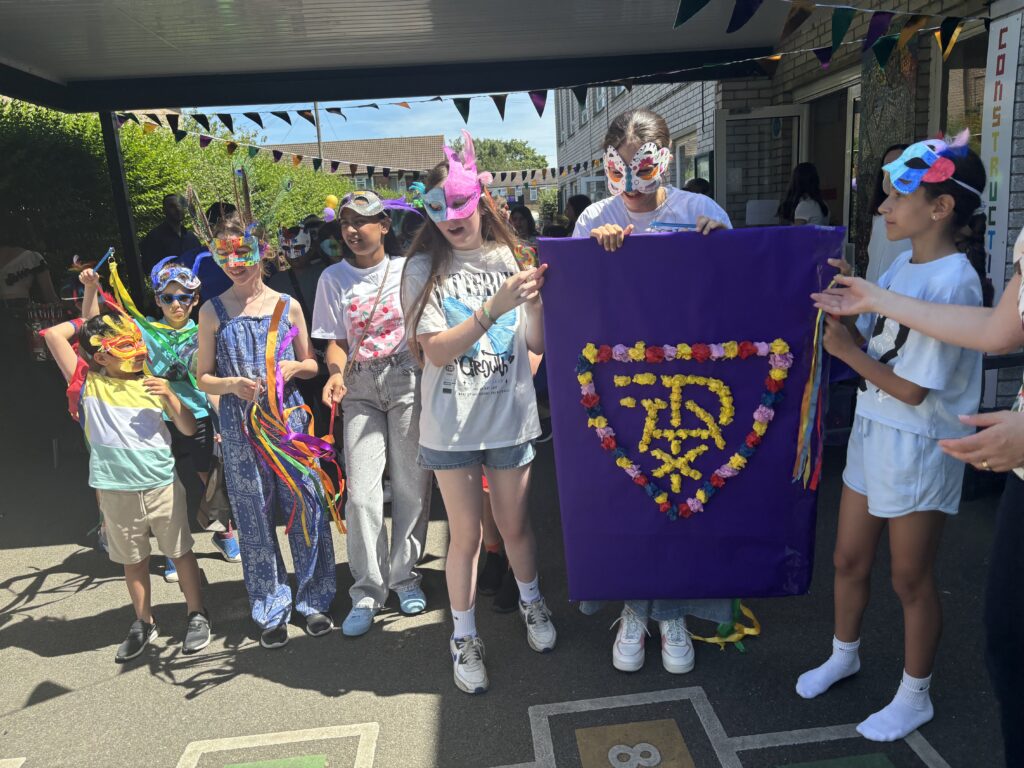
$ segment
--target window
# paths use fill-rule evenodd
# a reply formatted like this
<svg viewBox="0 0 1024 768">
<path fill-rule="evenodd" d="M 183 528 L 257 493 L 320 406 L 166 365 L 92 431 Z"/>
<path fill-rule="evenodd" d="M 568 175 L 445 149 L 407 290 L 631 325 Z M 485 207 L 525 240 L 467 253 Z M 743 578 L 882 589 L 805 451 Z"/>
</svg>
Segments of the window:
<svg viewBox="0 0 1024 768">
<path fill-rule="evenodd" d="M 687 181 L 697 176 L 694 163 L 697 152 L 698 143 L 697 132 L 693 131 L 676 140 L 675 144 L 676 186 L 682 188 Z"/>
<path fill-rule="evenodd" d="M 970 149 L 980 153 L 982 113 L 987 62 L 988 34 L 979 34 L 960 40 L 943 66 L 942 99 L 939 128 L 947 135 L 954 136 L 965 128 L 970 129 Z M 932 56 L 939 55 L 933 47 Z"/>
<path fill-rule="evenodd" d="M 505 197 L 506 193 L 506 189 L 503 187 L 498 187 L 493 189 L 492 196 L 497 197 Z"/>
<path fill-rule="evenodd" d="M 515 187 L 515 195 L 517 199 L 522 197 L 523 195 L 523 187 L 520 185 Z"/>
<path fill-rule="evenodd" d="M 529 198 L 531 202 L 536 202 L 538 198 L 538 188 L 535 186 L 531 186 L 529 192 Z"/>
<path fill-rule="evenodd" d="M 596 95 L 594 107 L 594 111 L 595 115 L 604 110 L 607 104 L 607 90 L 604 86 L 596 89 Z"/>
<path fill-rule="evenodd" d="M 626 90 L 625 86 L 616 86 L 612 88 L 611 98 L 615 99 L 622 95 Z"/>
<path fill-rule="evenodd" d="M 583 105 L 579 109 L 579 114 L 580 126 L 584 125 L 588 122 L 591 103 L 588 93 L 588 98 L 584 100 Z"/>
<path fill-rule="evenodd" d="M 357 189 L 368 189 L 368 179 L 366 175 L 361 175 L 356 177 L 355 183 Z"/>
</svg>

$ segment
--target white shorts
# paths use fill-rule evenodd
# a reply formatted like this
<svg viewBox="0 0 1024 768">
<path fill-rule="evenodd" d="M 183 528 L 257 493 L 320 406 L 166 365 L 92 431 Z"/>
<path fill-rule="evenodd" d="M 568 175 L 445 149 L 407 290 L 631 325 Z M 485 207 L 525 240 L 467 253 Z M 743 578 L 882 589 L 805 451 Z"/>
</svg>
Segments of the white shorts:
<svg viewBox="0 0 1024 768">
<path fill-rule="evenodd" d="M 869 513 L 876 517 L 893 518 L 919 511 L 937 510 L 949 514 L 956 514 L 960 504 L 965 465 L 941 451 L 937 440 L 856 416 L 850 438 L 843 481 L 850 489 L 867 497 Z"/>
</svg>

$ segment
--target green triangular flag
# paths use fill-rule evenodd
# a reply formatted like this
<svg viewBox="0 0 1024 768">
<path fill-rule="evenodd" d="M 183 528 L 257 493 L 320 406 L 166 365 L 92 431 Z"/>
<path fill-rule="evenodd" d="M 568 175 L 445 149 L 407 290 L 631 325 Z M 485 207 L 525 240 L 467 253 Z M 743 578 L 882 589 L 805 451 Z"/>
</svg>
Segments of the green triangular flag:
<svg viewBox="0 0 1024 768">
<path fill-rule="evenodd" d="M 832 50 L 833 54 L 838 49 L 847 33 L 854 17 L 856 11 L 852 8 L 834 8 L 832 16 Z"/>
<path fill-rule="evenodd" d="M 701 10 L 708 4 L 709 0 L 680 0 L 675 21 L 673 27 L 677 28 L 684 24 Z"/>
<path fill-rule="evenodd" d="M 247 151 L 249 158 L 254 158 L 260 152 L 260 148 L 256 146 L 250 146 Z"/>
<path fill-rule="evenodd" d="M 879 67 L 883 69 L 885 68 L 897 43 L 899 38 L 899 34 L 893 34 L 880 37 L 873 46 L 873 51 L 878 62 Z"/>
<path fill-rule="evenodd" d="M 314 171 L 319 171 L 322 166 L 322 159 L 318 158 L 313 158 L 312 164 Z"/>
<path fill-rule="evenodd" d="M 468 124 L 468 121 L 470 109 L 470 98 L 454 98 L 453 101 L 456 107 L 466 124 Z"/>
</svg>

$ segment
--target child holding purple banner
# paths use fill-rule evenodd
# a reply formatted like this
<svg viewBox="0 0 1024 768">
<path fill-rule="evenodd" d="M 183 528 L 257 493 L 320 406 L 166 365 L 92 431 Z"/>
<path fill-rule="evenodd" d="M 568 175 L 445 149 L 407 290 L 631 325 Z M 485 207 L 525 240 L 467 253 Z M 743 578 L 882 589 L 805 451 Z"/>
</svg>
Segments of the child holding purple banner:
<svg viewBox="0 0 1024 768">
<path fill-rule="evenodd" d="M 416 237 L 403 273 L 402 298 L 409 346 L 423 363 L 418 464 L 436 474 L 449 519 L 450 537 L 446 573 L 454 626 L 450 647 L 455 685 L 469 694 L 485 692 L 489 685 L 484 659 L 484 644 L 477 634 L 475 618 L 475 573 L 481 544 L 482 468 L 486 466 L 493 514 L 518 586 L 518 609 L 526 628 L 528 644 L 536 652 L 548 652 L 556 645 L 556 632 L 538 584 L 536 544 L 526 505 L 531 463 L 535 454 L 532 441 L 541 434 L 528 352 L 543 353 L 543 318 L 539 296 L 545 268 L 520 267 L 516 260 L 517 241 L 505 220 L 483 194 L 482 181 L 490 182 L 490 174 L 477 173 L 472 139 L 465 130 L 463 157 L 446 147 L 447 159 L 427 174 L 424 210 L 429 218 Z"/>
<path fill-rule="evenodd" d="M 671 158 L 669 129 L 665 120 L 654 112 L 640 109 L 621 113 L 610 125 L 603 140 L 605 172 L 611 197 L 588 206 L 577 219 L 573 237 L 594 237 L 608 251 L 617 250 L 630 233 L 672 229 L 695 229 L 705 235 L 718 228 L 732 228 L 728 215 L 712 198 L 661 184 Z M 733 622 L 732 601 L 727 599 L 687 599 L 635 599 L 626 602 L 616 622 L 619 626 L 612 650 L 612 665 L 620 671 L 633 672 L 641 669 L 645 660 L 645 638 L 648 633 L 648 618 L 658 621 L 661 637 L 663 666 L 670 673 L 687 673 L 694 668 L 695 654 L 684 617 L 691 615 L 718 623 Z M 580 609 L 587 614 L 597 609 L 594 602 L 581 603 Z"/>
<path fill-rule="evenodd" d="M 847 456 L 835 551 L 835 625 L 831 654 L 824 664 L 801 675 L 795 684 L 799 696 L 809 699 L 821 695 L 839 681 L 860 671 L 860 626 L 868 602 L 872 566 L 881 534 L 888 526 L 893 586 L 902 604 L 904 624 L 904 672 L 894 700 L 858 725 L 857 731 L 872 741 L 894 741 L 904 738 L 934 717 L 929 685 L 942 627 L 941 607 L 933 570 L 946 516 L 958 513 L 965 465 L 943 451 L 941 441 L 966 437 L 975 430 L 959 416 L 976 411 L 981 397 L 982 355 L 927 336 L 887 316 L 866 311 L 856 324 L 859 335 L 869 339 L 866 353 L 837 317 L 828 316 L 824 340 L 825 349 L 864 377 Z M 900 255 L 878 281 L 880 287 L 909 298 L 945 304 L 979 307 L 983 304 L 985 215 L 977 215 L 987 177 L 980 158 L 968 148 L 966 131 L 951 144 L 938 139 L 914 143 L 884 168 L 887 197 L 879 208 L 890 240 L 909 239 L 913 249 Z M 845 292 L 833 290 L 815 296 L 819 306 L 830 312 L 842 309 L 832 303 Z"/>
</svg>

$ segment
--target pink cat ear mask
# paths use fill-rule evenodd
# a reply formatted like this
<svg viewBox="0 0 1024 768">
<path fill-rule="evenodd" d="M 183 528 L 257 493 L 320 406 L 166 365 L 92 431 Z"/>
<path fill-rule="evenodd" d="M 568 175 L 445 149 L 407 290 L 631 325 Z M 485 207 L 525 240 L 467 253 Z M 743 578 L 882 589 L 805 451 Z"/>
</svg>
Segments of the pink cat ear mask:
<svg viewBox="0 0 1024 768">
<path fill-rule="evenodd" d="M 487 185 L 493 181 L 493 176 L 487 172 L 478 172 L 472 137 L 469 132 L 462 129 L 463 147 L 461 156 L 448 146 L 443 148 L 448 164 L 448 175 L 440 189 L 436 188 L 427 191 L 424 197 L 426 211 L 434 222 L 467 218 L 475 212 L 482 192 L 480 184 Z"/>
</svg>

